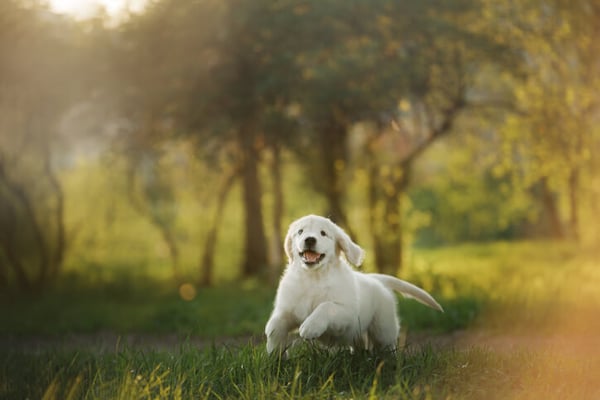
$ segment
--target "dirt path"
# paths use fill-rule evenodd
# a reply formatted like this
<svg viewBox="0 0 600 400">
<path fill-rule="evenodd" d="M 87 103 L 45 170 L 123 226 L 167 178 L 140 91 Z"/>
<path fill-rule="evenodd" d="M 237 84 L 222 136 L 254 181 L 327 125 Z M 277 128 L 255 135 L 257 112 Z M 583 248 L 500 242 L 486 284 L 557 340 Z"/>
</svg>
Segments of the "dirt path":
<svg viewBox="0 0 600 400">
<path fill-rule="evenodd" d="M 473 347 L 480 347 L 494 351 L 507 353 L 520 351 L 543 352 L 551 352 L 555 354 L 567 355 L 577 357 L 587 357 L 594 356 L 600 358 L 600 336 L 592 333 L 558 333 L 552 334 L 520 333 L 504 333 L 480 330 L 482 331 L 458 331 L 448 334 L 437 336 L 422 334 L 409 335 L 406 342 L 407 347 L 430 345 L 436 348 L 446 348 L 467 349 Z"/>
</svg>

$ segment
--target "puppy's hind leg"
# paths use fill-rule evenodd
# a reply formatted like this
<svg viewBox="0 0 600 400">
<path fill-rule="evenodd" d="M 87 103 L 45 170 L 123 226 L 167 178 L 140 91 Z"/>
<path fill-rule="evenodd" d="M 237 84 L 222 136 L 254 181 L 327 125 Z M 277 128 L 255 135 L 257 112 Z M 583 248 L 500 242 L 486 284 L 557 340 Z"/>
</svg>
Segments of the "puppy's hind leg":
<svg viewBox="0 0 600 400">
<path fill-rule="evenodd" d="M 395 303 L 387 304 L 377 311 L 368 330 L 368 334 L 372 347 L 378 349 L 396 351 L 400 327 L 399 319 L 396 312 Z"/>
</svg>

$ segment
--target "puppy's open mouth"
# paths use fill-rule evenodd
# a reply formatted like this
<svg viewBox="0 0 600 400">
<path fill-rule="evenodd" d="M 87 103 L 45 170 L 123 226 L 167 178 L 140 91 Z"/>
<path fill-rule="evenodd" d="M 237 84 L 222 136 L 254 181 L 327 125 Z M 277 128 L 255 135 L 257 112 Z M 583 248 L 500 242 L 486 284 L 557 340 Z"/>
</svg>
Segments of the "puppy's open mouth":
<svg viewBox="0 0 600 400">
<path fill-rule="evenodd" d="M 325 254 L 321 254 L 310 250 L 306 250 L 300 253 L 303 262 L 307 265 L 314 265 L 320 262 L 325 256 Z"/>
</svg>

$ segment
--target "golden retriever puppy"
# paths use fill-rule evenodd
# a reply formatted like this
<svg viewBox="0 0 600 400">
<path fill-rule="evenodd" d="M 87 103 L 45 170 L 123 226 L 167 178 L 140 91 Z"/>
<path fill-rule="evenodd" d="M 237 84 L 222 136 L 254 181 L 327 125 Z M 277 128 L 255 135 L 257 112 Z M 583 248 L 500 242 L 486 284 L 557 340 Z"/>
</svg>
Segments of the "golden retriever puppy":
<svg viewBox="0 0 600 400">
<path fill-rule="evenodd" d="M 298 327 L 300 337 L 307 340 L 316 339 L 327 345 L 346 345 L 395 350 L 400 327 L 393 290 L 435 309 L 444 311 L 431 295 L 412 284 L 388 275 L 358 272 L 348 264 L 359 266 L 364 258 L 364 252 L 342 229 L 326 218 L 310 214 L 292 223 L 289 228 L 284 245 L 289 262 L 280 281 L 276 296 L 274 309 L 266 326 L 267 352 L 283 351 L 287 348 L 288 333 Z"/>
</svg>

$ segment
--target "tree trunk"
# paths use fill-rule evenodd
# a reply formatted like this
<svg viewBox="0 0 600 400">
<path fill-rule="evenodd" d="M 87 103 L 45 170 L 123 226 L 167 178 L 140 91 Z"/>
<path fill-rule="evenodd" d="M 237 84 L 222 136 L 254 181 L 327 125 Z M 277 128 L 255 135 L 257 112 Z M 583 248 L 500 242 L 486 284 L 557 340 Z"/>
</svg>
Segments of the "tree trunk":
<svg viewBox="0 0 600 400">
<path fill-rule="evenodd" d="M 376 141 L 381 138 L 380 131 L 372 136 L 367 144 L 367 160 L 368 158 L 370 224 L 375 253 L 376 267 L 379 272 L 396 275 L 402 267 L 403 258 L 402 213 L 401 200 L 408 187 L 413 164 L 433 143 L 451 132 L 455 121 L 465 104 L 461 90 L 448 108 L 442 111 L 440 124 L 434 125 L 431 120 L 429 135 L 413 147 L 405 156 L 387 164 L 382 164 L 377 161 Z"/>
<path fill-rule="evenodd" d="M 55 243 L 54 250 L 49 269 L 49 280 L 55 280 L 59 274 L 63 264 L 66 247 L 66 243 L 64 219 L 64 193 L 60 182 L 54 173 L 50 164 L 50 159 L 49 150 L 46 148 L 45 171 L 49 182 L 54 192 L 56 200 L 55 214 L 54 218 L 56 226 L 55 229 Z"/>
<path fill-rule="evenodd" d="M 24 214 L 25 219 L 18 222 L 27 224 L 31 230 L 34 241 L 37 247 L 38 265 L 37 275 L 29 279 L 26 274 L 25 268 L 22 264 L 19 254 L 15 254 L 14 249 L 15 248 L 12 232 L 4 232 L 5 237 L 2 244 L 7 258 L 15 271 L 16 276 L 20 287 L 26 290 L 32 289 L 41 290 L 46 283 L 49 271 L 49 252 L 46 240 L 44 236 L 36 215 L 34 207 L 30 198 L 24 187 L 20 183 L 11 181 L 6 172 L 1 159 L 0 161 L 0 181 L 22 209 Z M 13 220 L 16 220 L 16 216 L 18 212 L 14 206 L 10 204 L 11 200 L 7 198 L 6 201 L 12 215 Z"/>
<path fill-rule="evenodd" d="M 369 149 L 368 154 L 369 159 L 368 178 L 370 227 L 374 249 L 375 263 L 376 270 L 381 273 L 396 275 L 401 267 L 403 254 L 401 197 L 405 186 L 400 173 L 396 176 L 392 173 L 383 176 L 380 167 L 376 161 L 376 154 Z"/>
<path fill-rule="evenodd" d="M 14 253 L 12 243 L 1 243 L 6 257 L 13 268 L 17 281 L 18 287 L 23 291 L 29 291 L 34 288 L 25 271 L 25 268 L 21 262 L 18 255 Z"/>
<path fill-rule="evenodd" d="M 4 289 L 9 286 L 8 285 L 8 267 L 3 263 L 5 262 L 0 261 L 0 289 Z"/>
<path fill-rule="evenodd" d="M 546 235 L 551 238 L 558 239 L 564 238 L 564 235 L 554 193 L 550 190 L 546 176 L 540 182 L 541 197 L 542 205 L 544 209 L 544 215 L 543 217 L 547 219 L 548 225 Z"/>
<path fill-rule="evenodd" d="M 242 276 L 246 278 L 259 275 L 268 264 L 266 246 L 266 237 L 264 229 L 261 201 L 262 193 L 258 173 L 259 155 L 255 143 L 255 136 L 253 131 L 252 131 L 254 124 L 242 124 L 238 132 L 238 138 L 241 145 L 241 170 L 243 203 L 245 218 L 244 229 L 245 237 L 244 258 L 242 266 Z"/>
<path fill-rule="evenodd" d="M 0 226 L 0 289 L 4 289 L 4 288 L 8 287 L 9 283 L 9 271 L 8 273 L 10 267 L 7 260 L 6 256 L 3 257 L 2 250 L 4 246 L 1 244 L 4 242 L 4 238 L 5 232 L 1 231 L 6 228 Z M 0 207 L 0 213 L 4 211 Z"/>
<path fill-rule="evenodd" d="M 164 224 L 156 220 L 155 225 L 159 227 L 163 240 L 167 246 L 169 252 L 169 256 L 173 273 L 173 278 L 178 285 L 182 282 L 182 278 L 181 274 L 179 270 L 179 252 L 176 240 L 170 228 Z"/>
<path fill-rule="evenodd" d="M 204 250 L 200 265 L 200 272 L 199 287 L 208 287 L 213 285 L 214 257 L 216 245 L 218 237 L 218 230 L 221 224 L 223 214 L 227 197 L 239 173 L 239 169 L 235 169 L 225 178 L 218 192 L 216 209 L 213 218 L 211 226 L 208 232 L 206 240 L 204 244 Z"/>
<path fill-rule="evenodd" d="M 402 252 L 403 248 L 401 224 L 401 192 L 397 191 L 384 195 L 385 212 L 382 223 L 382 244 L 380 260 L 380 267 L 382 272 L 392 275 L 397 274 L 402 265 Z"/>
<path fill-rule="evenodd" d="M 14 233 L 17 225 L 16 209 L 9 198 L 4 198 L 0 197 L 0 217 L 2 218 L 0 222 L 0 249 L 4 252 L 4 257 L 9 267 L 2 265 L 2 275 L 6 285 L 8 285 L 8 269 L 12 268 L 19 290 L 28 291 L 31 287 L 31 283 L 24 266 L 23 266 L 19 257 L 14 251 L 16 246 Z"/>
<path fill-rule="evenodd" d="M 568 183 L 569 187 L 569 231 L 570 237 L 576 241 L 578 241 L 580 237 L 579 232 L 579 214 L 578 210 L 579 204 L 578 205 L 579 179 L 579 170 L 575 167 L 571 172 Z"/>
<path fill-rule="evenodd" d="M 281 171 L 282 167 L 281 156 L 281 149 L 279 144 L 275 143 L 272 145 L 273 155 L 273 162 L 271 170 L 271 176 L 273 183 L 273 189 L 274 201 L 272 215 L 273 232 L 271 265 L 269 281 L 273 282 L 276 281 L 277 277 L 281 271 L 283 264 L 283 254 L 282 250 L 283 246 L 282 222 L 284 209 L 284 196 L 282 184 L 282 178 Z"/>
<path fill-rule="evenodd" d="M 155 215 L 141 202 L 137 199 L 135 192 L 135 168 L 130 168 L 127 173 L 128 187 L 128 197 L 131 205 L 135 211 L 139 213 L 142 217 L 147 218 L 150 223 L 159 231 L 164 243 L 167 247 L 169 252 L 169 257 L 173 274 L 173 278 L 178 285 L 181 280 L 179 269 L 179 251 L 176 240 L 168 223 Z"/>
<path fill-rule="evenodd" d="M 347 148 L 347 140 L 348 134 L 346 125 L 338 122 L 333 118 L 325 124 L 321 130 L 322 134 L 320 139 L 323 176 L 313 177 L 311 178 L 321 180 L 321 185 L 327 201 L 328 207 L 326 214 L 329 218 L 337 224 L 343 227 L 352 238 L 354 236 L 348 222 L 348 218 L 343 208 L 342 202 L 345 192 L 344 172 L 348 161 Z"/>
<path fill-rule="evenodd" d="M 24 210 L 26 215 L 35 241 L 37 246 L 39 267 L 38 274 L 34 284 L 36 290 L 41 290 L 46 283 L 49 272 L 50 261 L 49 258 L 49 250 L 40 225 L 38 222 L 33 205 L 24 188 L 16 184 L 15 183 L 13 193 L 18 200 L 20 205 Z"/>
</svg>

